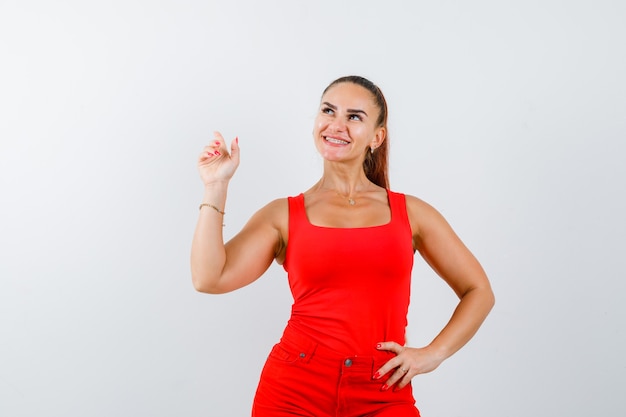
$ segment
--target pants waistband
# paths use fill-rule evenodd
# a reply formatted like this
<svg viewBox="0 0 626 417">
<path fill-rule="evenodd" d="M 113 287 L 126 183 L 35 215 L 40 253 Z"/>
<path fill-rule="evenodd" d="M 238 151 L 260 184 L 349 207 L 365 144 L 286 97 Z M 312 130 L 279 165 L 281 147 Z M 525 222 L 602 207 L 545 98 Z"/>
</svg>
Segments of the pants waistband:
<svg viewBox="0 0 626 417">
<path fill-rule="evenodd" d="M 396 355 L 391 352 L 374 350 L 372 355 L 353 355 L 337 352 L 321 344 L 310 337 L 288 326 L 285 330 L 281 339 L 280 345 L 298 355 L 298 359 L 303 362 L 307 363 L 313 359 L 330 364 L 341 364 L 341 367 L 351 371 L 363 371 L 372 372 L 374 367 L 379 368 Z"/>
</svg>

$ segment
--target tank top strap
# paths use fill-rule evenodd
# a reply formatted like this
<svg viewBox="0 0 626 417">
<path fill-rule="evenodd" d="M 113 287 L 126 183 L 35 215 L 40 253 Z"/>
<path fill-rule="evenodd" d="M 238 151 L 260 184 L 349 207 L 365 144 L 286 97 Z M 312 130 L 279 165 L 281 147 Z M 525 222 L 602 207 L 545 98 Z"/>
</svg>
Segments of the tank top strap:
<svg viewBox="0 0 626 417">
<path fill-rule="evenodd" d="M 410 224 L 407 211 L 405 194 L 394 192 L 388 189 L 388 195 L 390 207 L 392 214 L 392 223 L 400 224 L 405 225 L 410 228 Z"/>
<path fill-rule="evenodd" d="M 302 225 L 307 223 L 308 221 L 306 214 L 304 203 L 304 197 L 303 193 L 296 196 L 292 196 L 288 197 L 289 217 L 289 228 L 290 234 L 297 229 Z"/>
</svg>

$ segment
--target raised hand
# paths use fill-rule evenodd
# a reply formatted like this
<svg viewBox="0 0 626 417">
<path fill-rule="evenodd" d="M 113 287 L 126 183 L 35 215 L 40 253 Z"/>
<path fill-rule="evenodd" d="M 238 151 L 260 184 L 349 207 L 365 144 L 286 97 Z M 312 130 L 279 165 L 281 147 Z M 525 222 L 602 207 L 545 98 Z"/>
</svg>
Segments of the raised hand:
<svg viewBox="0 0 626 417">
<path fill-rule="evenodd" d="M 198 169 L 202 180 L 205 185 L 209 185 L 220 182 L 228 182 L 234 174 L 240 162 L 239 155 L 238 137 L 231 141 L 230 153 L 220 132 L 214 132 L 214 139 L 203 150 L 198 159 Z"/>
</svg>

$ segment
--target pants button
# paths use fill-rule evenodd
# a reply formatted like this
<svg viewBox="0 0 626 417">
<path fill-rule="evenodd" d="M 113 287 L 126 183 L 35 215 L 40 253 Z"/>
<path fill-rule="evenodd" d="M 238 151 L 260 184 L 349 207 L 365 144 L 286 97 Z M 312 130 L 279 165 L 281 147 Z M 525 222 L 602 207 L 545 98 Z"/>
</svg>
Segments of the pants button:
<svg viewBox="0 0 626 417">
<path fill-rule="evenodd" d="M 352 361 L 351 359 L 347 359 L 344 361 L 344 365 L 347 367 L 350 367 L 352 365 Z"/>
</svg>

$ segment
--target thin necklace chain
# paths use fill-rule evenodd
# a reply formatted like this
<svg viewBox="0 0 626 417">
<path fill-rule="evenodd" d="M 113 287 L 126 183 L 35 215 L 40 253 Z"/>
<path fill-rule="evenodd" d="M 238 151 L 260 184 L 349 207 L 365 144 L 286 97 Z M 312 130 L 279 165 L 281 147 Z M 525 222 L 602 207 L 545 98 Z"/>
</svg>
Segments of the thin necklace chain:
<svg viewBox="0 0 626 417">
<path fill-rule="evenodd" d="M 351 197 L 340 194 L 338 191 L 335 191 L 337 195 L 347 200 L 349 204 L 349 205 L 354 206 L 356 203 L 355 199 L 351 198 Z"/>
<path fill-rule="evenodd" d="M 338 191 L 335 188 L 335 194 L 348 202 L 349 205 L 352 206 L 356 205 L 356 199 L 352 197 L 349 196 L 351 195 L 346 195 L 342 194 Z M 361 191 L 362 192 L 366 192 L 369 187 L 365 187 L 367 188 Z"/>
</svg>

